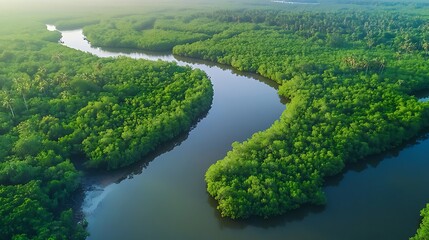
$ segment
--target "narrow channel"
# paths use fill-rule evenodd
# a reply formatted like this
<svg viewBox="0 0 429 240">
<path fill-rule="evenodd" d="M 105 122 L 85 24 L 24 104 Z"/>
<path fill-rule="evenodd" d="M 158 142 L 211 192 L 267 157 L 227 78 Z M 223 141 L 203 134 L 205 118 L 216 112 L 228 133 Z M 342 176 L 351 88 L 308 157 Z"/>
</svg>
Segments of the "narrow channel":
<svg viewBox="0 0 429 240">
<path fill-rule="evenodd" d="M 206 117 L 200 121 L 188 135 L 162 150 L 162 154 L 149 157 L 136 166 L 109 174 L 101 174 L 87 177 L 86 183 L 87 187 L 83 209 L 89 224 L 90 240 L 131 239 L 297 239 L 301 240 L 344 239 L 406 239 L 415 233 L 419 222 L 419 212 L 429 200 L 429 175 L 426 170 L 429 166 L 428 155 L 429 143 L 428 136 L 416 140 L 401 148 L 379 156 L 375 156 L 349 167 L 345 173 L 335 178 L 328 180 L 325 189 L 328 199 L 327 205 L 323 207 L 307 207 L 270 220 L 256 219 L 244 221 L 233 221 L 221 218 L 216 209 L 216 204 L 208 195 L 205 189 L 204 174 L 208 167 L 216 161 L 224 157 L 234 141 L 243 141 L 256 132 L 268 128 L 281 114 L 285 108 L 271 83 L 252 74 L 240 73 L 229 68 L 205 62 L 186 59 L 178 59 L 171 55 L 154 55 L 135 52 L 117 51 L 94 48 L 85 40 L 81 30 L 62 31 L 63 45 L 103 57 L 124 55 L 129 57 L 155 60 L 174 61 L 178 64 L 199 68 L 206 72 L 211 79 L 215 93 L 212 107 Z"/>
</svg>

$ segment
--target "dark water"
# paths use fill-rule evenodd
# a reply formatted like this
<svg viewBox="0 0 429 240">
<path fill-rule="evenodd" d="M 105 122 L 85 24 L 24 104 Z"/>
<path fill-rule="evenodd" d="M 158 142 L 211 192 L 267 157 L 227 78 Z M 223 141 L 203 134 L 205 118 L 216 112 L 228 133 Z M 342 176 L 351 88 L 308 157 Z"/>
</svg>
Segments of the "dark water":
<svg viewBox="0 0 429 240">
<path fill-rule="evenodd" d="M 429 200 L 429 175 L 427 171 L 429 164 L 429 141 L 427 135 L 401 148 L 386 154 L 369 158 L 361 163 L 350 166 L 344 174 L 328 180 L 325 189 L 328 199 L 327 205 L 323 207 L 305 207 L 286 215 L 269 220 L 255 219 L 244 221 L 233 221 L 221 218 L 216 210 L 216 203 L 205 192 L 204 173 L 211 164 L 224 157 L 233 141 L 243 141 L 257 131 L 265 129 L 278 118 L 285 107 L 277 95 L 274 84 L 259 79 L 254 75 L 235 72 L 227 68 L 201 62 L 194 62 L 184 59 L 179 60 L 170 55 L 154 56 L 131 52 L 130 57 L 175 61 L 182 65 L 187 65 L 204 70 L 211 78 L 215 92 L 213 105 L 206 117 L 201 120 L 189 134 L 181 137 L 176 143 L 166 146 L 160 150 L 160 155 L 149 156 L 146 160 L 132 167 L 108 174 L 92 174 L 86 178 L 87 188 L 83 209 L 89 224 L 90 240 L 129 239 L 299 239 L 308 240 L 359 239 L 406 239 L 415 233 L 420 220 L 419 212 Z M 64 45 L 105 57 L 119 54 L 91 48 L 83 38 L 81 31 L 68 31 L 63 33 Z"/>
<path fill-rule="evenodd" d="M 429 90 L 426 90 L 419 92 L 415 94 L 415 97 L 419 98 L 419 101 L 424 102 L 425 102 L 429 101 Z"/>
</svg>

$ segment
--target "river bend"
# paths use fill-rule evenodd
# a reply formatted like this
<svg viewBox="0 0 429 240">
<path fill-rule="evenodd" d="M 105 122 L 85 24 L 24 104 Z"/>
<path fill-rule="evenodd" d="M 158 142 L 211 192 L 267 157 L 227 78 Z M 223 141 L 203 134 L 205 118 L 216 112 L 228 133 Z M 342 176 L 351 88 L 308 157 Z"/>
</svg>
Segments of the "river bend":
<svg viewBox="0 0 429 240">
<path fill-rule="evenodd" d="M 204 174 L 208 167 L 216 161 L 223 158 L 233 142 L 245 140 L 255 132 L 268 128 L 281 114 L 286 107 L 276 93 L 275 84 L 252 74 L 246 74 L 207 62 L 178 58 L 169 54 L 159 55 L 95 48 L 85 40 L 81 30 L 61 31 L 63 45 L 94 54 L 100 57 L 124 56 L 154 60 L 175 61 L 179 65 L 188 65 L 194 68 L 199 68 L 206 72 L 212 81 L 214 89 L 213 105 L 207 115 L 188 134 L 183 136 L 175 142 L 132 167 L 109 173 L 88 174 L 85 179 L 85 198 L 82 208 L 89 223 L 89 240 L 142 239 L 276 239 L 320 240 L 351 239 L 406 239 L 415 233 L 420 220 L 419 212 L 429 200 L 429 175 L 427 171 L 429 167 L 428 155 L 429 141 L 427 136 L 416 140 L 403 147 L 381 155 L 373 157 L 347 168 L 344 174 L 328 180 L 325 190 L 329 202 L 323 207 L 305 207 L 286 215 L 268 220 L 256 219 L 244 221 L 233 221 L 221 218 L 216 209 L 216 204 L 208 195 L 205 189 Z M 47 26 L 51 30 L 55 30 L 55 26 Z"/>
</svg>

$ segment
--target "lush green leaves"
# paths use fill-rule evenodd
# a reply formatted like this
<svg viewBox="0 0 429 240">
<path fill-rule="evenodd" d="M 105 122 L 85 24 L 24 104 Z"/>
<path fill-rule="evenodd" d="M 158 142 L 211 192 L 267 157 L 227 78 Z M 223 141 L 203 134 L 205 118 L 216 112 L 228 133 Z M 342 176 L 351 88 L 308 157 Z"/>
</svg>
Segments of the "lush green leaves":
<svg viewBox="0 0 429 240">
<path fill-rule="evenodd" d="M 101 168 L 112 169 L 128 165 L 139 160 L 161 144 L 171 140 L 192 127 L 196 120 L 210 108 L 213 94 L 211 83 L 202 71 L 178 66 L 174 63 L 154 62 L 124 58 L 99 59 L 94 56 L 63 47 L 56 43 L 48 43 L 42 33 L 41 38 L 30 39 L 26 36 L 15 35 L 14 40 L 0 39 L 0 98 L 1 102 L 0 123 L 0 210 L 0 237 L 6 239 L 84 239 L 86 234 L 81 225 L 76 223 L 72 211 L 68 209 L 70 198 L 80 185 L 80 174 L 70 159 L 86 157 L 84 166 L 91 168 Z"/>
<path fill-rule="evenodd" d="M 84 135 L 83 139 L 72 139 L 72 141 L 81 141 L 84 152 L 89 156 L 88 167 L 106 167 L 110 169 L 128 165 L 155 149 L 159 144 L 171 139 L 190 128 L 194 120 L 210 107 L 212 95 L 211 84 L 203 72 L 179 67 L 173 64 L 159 62 L 151 63 L 144 61 L 137 61 L 123 58 L 113 63 L 105 63 L 100 73 L 105 84 L 99 98 L 90 102 L 78 112 L 75 120 L 70 123 L 76 129 L 72 135 L 81 137 Z"/>
<path fill-rule="evenodd" d="M 421 19 L 395 14 L 374 14 L 363 12 L 339 13 L 286 13 L 274 11 L 222 11 L 199 17 L 203 19 L 208 17 L 227 25 L 225 29 L 207 40 L 174 47 L 174 54 L 205 59 L 234 66 L 240 70 L 257 72 L 282 84 L 278 92 L 292 100 L 281 119 L 265 132 L 256 134 L 246 142 L 234 145 L 233 150 L 221 161 L 212 166 L 207 173 L 208 192 L 218 200 L 222 215 L 234 218 L 243 218 L 253 215 L 267 216 L 276 215 L 297 207 L 304 203 L 324 203 L 324 198 L 321 189 L 324 177 L 339 173 L 347 162 L 359 160 L 365 156 L 383 151 L 399 144 L 415 135 L 428 124 L 428 106 L 420 103 L 413 98 L 405 95 L 426 86 L 428 77 L 425 50 L 421 47 L 425 39 L 425 26 Z M 187 23 L 175 23 L 174 29 L 187 29 Z M 193 18 L 190 25 L 197 20 Z"/>
<path fill-rule="evenodd" d="M 207 39 L 209 36 L 203 32 L 199 32 L 191 26 L 190 31 L 183 31 L 183 29 L 173 27 L 176 25 L 173 20 L 166 22 L 157 23 L 153 29 L 156 19 L 152 18 L 144 19 L 126 18 L 120 20 L 116 19 L 112 20 L 107 20 L 98 24 L 85 27 L 84 31 L 88 38 L 94 46 L 133 48 L 158 51 L 165 51 L 170 50 L 176 45 Z"/>
<path fill-rule="evenodd" d="M 429 239 L 429 203 L 421 212 L 422 221 L 420 225 L 420 227 L 417 231 L 416 235 L 409 239 L 414 240 L 425 240 Z"/>
<path fill-rule="evenodd" d="M 31 181 L 25 184 L 6 186 L 0 185 L 0 203 L 2 207 L 0 209 L 0 226 L 1 224 L 0 233 L 3 239 L 35 239 L 39 240 L 48 239 L 84 239 L 86 234 L 82 227 L 74 223 L 72 212 L 71 210 L 65 210 L 60 213 L 60 217 L 56 219 L 51 211 L 49 211 L 51 201 L 48 194 L 43 191 L 40 181 Z"/>
<path fill-rule="evenodd" d="M 139 17 L 111 20 L 85 29 L 93 43 L 103 42 L 103 33 L 120 42 L 109 46 L 138 47 L 145 31 L 166 31 L 178 37 L 187 32 L 206 34 L 205 41 L 187 40 L 188 44 L 181 45 L 171 37 L 168 41 L 173 48 L 174 54 L 208 60 L 230 65 L 240 70 L 258 73 L 280 83 L 279 93 L 291 100 L 281 118 L 267 130 L 256 134 L 243 143 L 236 143 L 224 159 L 211 166 L 206 174 L 207 190 L 219 203 L 218 208 L 223 216 L 234 218 L 245 218 L 254 215 L 266 217 L 280 214 L 306 203 L 323 204 L 325 200 L 322 190 L 323 178 L 340 173 L 348 162 L 357 161 L 366 156 L 384 151 L 409 139 L 429 125 L 429 106 L 408 95 L 427 86 L 429 64 L 426 60 L 429 47 L 428 26 L 423 18 L 398 13 L 353 11 L 328 13 L 324 12 L 292 12 L 258 10 L 220 11 L 180 17 L 162 17 L 152 18 L 141 28 L 132 27 Z M 102 137 L 108 143 L 115 138 L 110 131 Z"/>
<path fill-rule="evenodd" d="M 205 59 L 231 65 L 241 70 L 259 73 L 276 81 L 281 85 L 278 93 L 292 100 L 281 118 L 266 131 L 256 134 L 244 143 L 233 145 L 233 150 L 222 160 L 211 166 L 206 175 L 209 193 L 219 201 L 219 209 L 224 217 L 244 218 L 254 215 L 264 216 L 277 215 L 306 203 L 324 203 L 324 198 L 321 189 L 324 177 L 339 173 L 347 162 L 358 160 L 366 156 L 384 151 L 414 136 L 428 125 L 429 107 L 406 94 L 427 87 L 428 72 L 422 69 L 429 69 L 422 44 L 425 40 L 425 26 L 421 19 L 394 14 L 346 13 L 290 13 L 257 11 L 239 12 L 222 12 L 213 15 L 213 19 L 234 23 L 238 22 L 265 23 L 256 29 L 245 30 L 237 35 L 210 39 L 188 45 L 176 46 L 173 50 L 175 54 Z"/>
</svg>

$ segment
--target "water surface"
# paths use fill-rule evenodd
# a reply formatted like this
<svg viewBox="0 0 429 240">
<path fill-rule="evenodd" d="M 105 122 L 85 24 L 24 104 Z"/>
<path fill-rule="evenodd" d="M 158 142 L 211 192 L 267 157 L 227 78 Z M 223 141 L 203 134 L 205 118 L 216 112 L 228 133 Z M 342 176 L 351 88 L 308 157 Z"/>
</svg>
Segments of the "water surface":
<svg viewBox="0 0 429 240">
<path fill-rule="evenodd" d="M 85 41 L 81 30 L 62 32 L 64 45 L 104 57 L 123 55 L 154 60 L 176 61 L 180 65 L 187 65 L 204 70 L 211 78 L 214 88 L 214 98 L 211 110 L 189 133 L 183 136 L 175 142 L 160 149 L 158 153 L 151 156 L 132 167 L 111 173 L 92 174 L 86 178 L 87 189 L 83 209 L 89 224 L 90 240 L 129 239 L 297 239 L 307 240 L 364 239 L 406 239 L 415 233 L 420 220 L 419 212 L 429 200 L 429 175 L 426 171 L 429 167 L 428 157 L 429 141 L 427 136 L 409 143 L 401 148 L 382 155 L 369 158 L 348 168 L 344 174 L 328 180 L 325 189 L 328 199 L 327 205 L 323 207 L 305 207 L 285 215 L 268 220 L 254 219 L 243 221 L 233 221 L 221 218 L 216 210 L 216 202 L 211 199 L 205 191 L 204 175 L 208 167 L 216 161 L 224 157 L 233 141 L 243 141 L 257 131 L 266 129 L 278 118 L 285 107 L 276 93 L 275 84 L 251 74 L 246 74 L 231 70 L 227 67 L 188 59 L 178 59 L 171 55 L 153 55 L 142 53 L 130 53 L 126 51 L 114 52 L 91 47 L 89 43 Z"/>
</svg>

